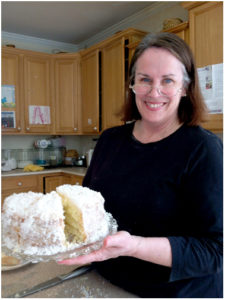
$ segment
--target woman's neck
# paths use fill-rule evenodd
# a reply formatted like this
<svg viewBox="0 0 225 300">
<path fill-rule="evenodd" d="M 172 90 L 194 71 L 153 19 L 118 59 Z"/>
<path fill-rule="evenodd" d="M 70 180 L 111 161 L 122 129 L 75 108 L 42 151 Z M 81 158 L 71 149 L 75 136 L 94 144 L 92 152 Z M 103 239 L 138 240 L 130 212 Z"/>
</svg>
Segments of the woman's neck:
<svg viewBox="0 0 225 300">
<path fill-rule="evenodd" d="M 167 137 L 176 131 L 176 130 L 182 126 L 182 124 L 177 120 L 172 123 L 168 124 L 164 124 L 160 126 L 154 126 L 151 124 L 142 120 L 137 120 L 139 121 L 136 121 L 134 126 L 133 133 L 134 137 L 139 141 L 143 143 L 157 142 Z"/>
</svg>

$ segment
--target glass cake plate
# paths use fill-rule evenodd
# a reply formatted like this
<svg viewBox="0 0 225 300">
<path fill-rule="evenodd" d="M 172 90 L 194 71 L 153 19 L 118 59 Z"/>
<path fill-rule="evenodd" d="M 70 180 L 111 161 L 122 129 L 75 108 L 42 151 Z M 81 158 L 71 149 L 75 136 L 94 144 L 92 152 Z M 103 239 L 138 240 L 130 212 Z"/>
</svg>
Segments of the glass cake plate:
<svg viewBox="0 0 225 300">
<path fill-rule="evenodd" d="M 4 243 L 4 235 L 3 237 L 2 246 L 2 250 L 6 255 L 13 256 L 24 262 L 30 262 L 34 263 L 43 262 L 47 262 L 53 260 L 58 261 L 71 258 L 82 255 L 88 254 L 92 252 L 101 248 L 103 244 L 103 242 L 106 236 L 102 237 L 98 240 L 92 243 L 88 244 L 83 243 L 75 244 L 68 250 L 50 255 L 31 255 L 20 252 L 17 252 L 6 247 Z M 117 228 L 118 226 L 116 221 L 112 216 L 112 215 L 108 213 L 109 219 L 109 231 L 107 235 L 111 235 L 116 233 L 117 232 Z"/>
</svg>

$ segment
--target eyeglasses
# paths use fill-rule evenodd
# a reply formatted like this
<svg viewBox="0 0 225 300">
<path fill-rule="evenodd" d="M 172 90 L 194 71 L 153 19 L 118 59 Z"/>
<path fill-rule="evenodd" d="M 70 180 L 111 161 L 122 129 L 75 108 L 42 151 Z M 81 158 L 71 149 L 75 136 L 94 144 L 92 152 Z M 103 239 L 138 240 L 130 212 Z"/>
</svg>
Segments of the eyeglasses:
<svg viewBox="0 0 225 300">
<path fill-rule="evenodd" d="M 163 85 L 159 87 L 154 87 L 156 88 L 159 95 L 163 96 L 167 96 L 169 97 L 174 96 L 183 89 L 181 88 L 177 88 L 177 85 Z M 129 89 L 130 87 L 134 93 L 138 95 L 145 95 L 149 93 L 153 90 L 154 86 L 150 84 L 147 85 L 143 84 L 135 84 L 133 85 L 129 85 Z"/>
</svg>

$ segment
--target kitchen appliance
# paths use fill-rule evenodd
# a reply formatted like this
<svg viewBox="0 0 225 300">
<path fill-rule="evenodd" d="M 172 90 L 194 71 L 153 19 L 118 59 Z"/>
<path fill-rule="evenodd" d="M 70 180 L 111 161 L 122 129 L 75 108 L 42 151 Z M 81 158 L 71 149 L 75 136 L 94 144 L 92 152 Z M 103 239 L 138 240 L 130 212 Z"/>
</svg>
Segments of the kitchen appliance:
<svg viewBox="0 0 225 300">
<path fill-rule="evenodd" d="M 16 154 L 15 150 L 9 149 L 4 149 L 6 150 L 2 150 L 2 155 L 1 166 L 2 171 L 10 171 L 17 168 Z"/>
<path fill-rule="evenodd" d="M 35 152 L 35 159 L 34 163 L 37 165 L 47 167 L 56 167 L 62 165 L 64 160 L 65 150 L 65 139 L 61 137 L 53 137 L 55 138 L 37 140 L 34 142 Z"/>
<path fill-rule="evenodd" d="M 48 147 L 50 148 L 42 149 L 44 148 L 36 149 L 34 150 L 35 154 L 35 158 L 34 163 L 37 165 L 47 167 L 47 166 L 52 167 L 56 167 L 62 165 L 64 160 L 65 148 L 63 147 L 58 148 Z"/>
<path fill-rule="evenodd" d="M 26 166 L 30 164 L 33 164 L 34 160 L 34 149 L 18 149 L 16 150 L 17 154 L 17 166 L 18 168 L 22 168 L 22 169 Z"/>
</svg>

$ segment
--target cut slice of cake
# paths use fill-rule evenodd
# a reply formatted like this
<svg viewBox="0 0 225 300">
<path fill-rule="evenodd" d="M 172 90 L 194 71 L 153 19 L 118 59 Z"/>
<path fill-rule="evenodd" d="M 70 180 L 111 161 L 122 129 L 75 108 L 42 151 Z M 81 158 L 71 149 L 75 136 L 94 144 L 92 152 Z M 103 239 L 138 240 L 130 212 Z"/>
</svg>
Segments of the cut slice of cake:
<svg viewBox="0 0 225 300">
<path fill-rule="evenodd" d="M 104 237 L 108 232 L 108 220 L 106 212 L 104 208 L 104 199 L 100 193 L 81 186 L 65 184 L 56 188 L 57 193 L 62 197 L 62 201 L 65 213 L 65 233 L 68 240 L 74 242 L 91 242 L 95 240 L 100 237 Z"/>
</svg>

